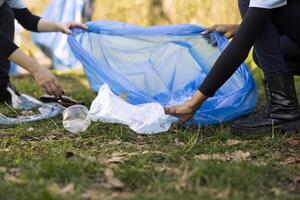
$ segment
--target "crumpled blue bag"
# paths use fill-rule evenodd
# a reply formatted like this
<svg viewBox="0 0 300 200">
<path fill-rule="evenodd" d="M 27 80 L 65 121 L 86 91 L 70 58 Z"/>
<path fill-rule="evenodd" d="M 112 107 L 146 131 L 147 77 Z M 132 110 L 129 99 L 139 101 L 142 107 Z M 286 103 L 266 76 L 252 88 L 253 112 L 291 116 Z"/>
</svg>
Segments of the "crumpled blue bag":
<svg viewBox="0 0 300 200">
<path fill-rule="evenodd" d="M 67 36 L 61 33 L 32 33 L 32 37 L 33 41 L 36 45 L 40 47 L 45 54 L 52 59 L 53 65 L 55 69 L 62 69 L 78 67 L 78 62 L 72 53 L 68 44 L 67 40 Z M 53 21 L 66 22 L 76 21 L 79 22 L 81 21 L 82 15 L 85 5 L 85 0 L 52 0 L 50 4 L 44 13 L 43 18 Z"/>
<path fill-rule="evenodd" d="M 38 108 L 39 114 L 37 114 L 30 116 L 23 117 L 13 118 L 8 117 L 0 113 L 0 125 L 12 125 L 26 123 L 44 120 L 47 119 L 54 118 L 60 115 L 61 115 L 65 108 L 61 105 L 57 103 L 51 103 L 47 104 L 43 103 L 36 99 L 30 96 L 23 94 L 19 96 L 15 95 L 17 94 L 11 94 L 14 96 L 13 99 L 13 107 L 14 109 L 27 110 L 31 110 L 35 108 Z"/>
<path fill-rule="evenodd" d="M 91 88 L 96 91 L 105 83 L 109 85 L 113 92 L 118 95 L 126 94 L 128 103 L 139 104 L 153 102 L 157 102 L 166 107 L 183 103 L 191 97 L 199 87 L 220 54 L 228 44 L 228 40 L 218 33 L 213 33 L 207 36 L 202 36 L 200 33 L 205 29 L 199 26 L 186 24 L 182 25 L 176 25 L 145 27 L 118 22 L 108 21 L 87 22 L 89 30 L 73 29 L 73 35 L 69 36 L 69 44 L 76 58 L 82 63 Z M 257 99 L 255 82 L 245 64 L 242 64 L 235 74 L 218 90 L 214 97 L 208 99 L 197 111 L 192 122 L 203 125 L 206 124 L 217 124 L 234 119 L 250 112 L 255 108 Z"/>
</svg>

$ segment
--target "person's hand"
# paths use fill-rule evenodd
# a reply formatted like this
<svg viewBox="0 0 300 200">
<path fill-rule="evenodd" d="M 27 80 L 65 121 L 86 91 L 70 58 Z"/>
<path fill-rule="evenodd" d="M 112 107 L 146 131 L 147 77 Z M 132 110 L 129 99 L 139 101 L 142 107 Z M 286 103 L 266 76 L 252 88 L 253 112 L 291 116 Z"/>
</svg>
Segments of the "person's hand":
<svg viewBox="0 0 300 200">
<path fill-rule="evenodd" d="M 41 66 L 40 66 L 35 70 L 37 71 L 32 72 L 32 74 L 37 82 L 38 84 L 46 94 L 51 95 L 58 97 L 62 96 L 63 92 L 61 87 L 57 79 L 48 69 Z"/>
<path fill-rule="evenodd" d="M 184 104 L 179 106 L 175 106 L 167 108 L 165 108 L 165 110 L 166 114 L 174 116 L 180 119 L 181 122 L 185 122 L 191 120 L 194 115 L 196 111 L 195 109 L 190 106 L 189 101 Z"/>
<path fill-rule="evenodd" d="M 68 35 L 72 33 L 71 30 L 73 28 L 80 28 L 86 30 L 89 28 L 84 24 L 76 22 L 70 22 L 68 23 L 57 23 L 57 27 L 58 31 Z"/>
<path fill-rule="evenodd" d="M 181 122 L 185 122 L 191 120 L 193 117 L 196 111 L 201 105 L 208 97 L 207 97 L 199 91 L 197 91 L 191 99 L 184 104 L 183 105 L 170 107 L 165 109 L 166 114 L 168 114 L 176 117 L 180 119 Z"/>
<path fill-rule="evenodd" d="M 208 28 L 203 32 L 200 34 L 206 35 L 214 31 L 222 33 L 226 38 L 231 39 L 236 33 L 238 31 L 239 25 L 223 24 L 219 24 Z"/>
</svg>

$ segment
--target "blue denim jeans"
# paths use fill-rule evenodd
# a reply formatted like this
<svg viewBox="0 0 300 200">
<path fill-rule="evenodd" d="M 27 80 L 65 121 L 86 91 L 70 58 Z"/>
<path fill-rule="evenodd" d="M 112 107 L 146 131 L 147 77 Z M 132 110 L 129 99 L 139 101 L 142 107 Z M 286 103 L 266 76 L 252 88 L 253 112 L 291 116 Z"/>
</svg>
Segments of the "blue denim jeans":
<svg viewBox="0 0 300 200">
<path fill-rule="evenodd" d="M 286 72 L 290 71 L 294 74 L 300 75 L 300 44 L 293 42 L 294 41 L 298 42 L 300 40 L 294 40 L 290 39 L 293 35 L 287 34 L 291 32 L 295 33 L 299 31 L 297 29 L 287 28 L 281 25 L 285 22 L 282 21 L 287 19 L 289 11 L 291 16 L 295 15 L 297 19 L 288 19 L 291 20 L 300 20 L 300 18 L 296 12 L 300 12 L 300 5 L 297 1 L 299 0 L 291 0 L 288 2 L 289 7 L 276 9 L 279 14 L 274 14 L 273 20 L 271 20 L 266 26 L 264 30 L 255 42 L 253 56 L 254 60 L 258 66 L 262 69 L 265 74 L 272 74 L 282 72 Z M 242 17 L 244 17 L 249 7 L 249 0 L 238 0 L 239 7 L 240 11 Z M 289 8 L 293 6 L 289 3 L 295 4 L 296 8 L 293 14 L 293 9 Z M 294 24 L 298 26 L 300 25 Z"/>
</svg>

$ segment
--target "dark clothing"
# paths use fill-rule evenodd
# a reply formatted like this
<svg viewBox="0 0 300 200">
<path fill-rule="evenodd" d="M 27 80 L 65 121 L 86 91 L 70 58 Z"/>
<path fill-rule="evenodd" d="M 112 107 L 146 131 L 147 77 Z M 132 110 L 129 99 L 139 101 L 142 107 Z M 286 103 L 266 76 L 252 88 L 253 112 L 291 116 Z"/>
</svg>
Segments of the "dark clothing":
<svg viewBox="0 0 300 200">
<path fill-rule="evenodd" d="M 7 57 L 18 48 L 12 41 L 14 40 L 14 15 L 12 10 L 5 4 L 0 8 L 0 45 L 1 43 L 0 49 L 1 47 L 0 54 L 0 90 L 7 87 L 9 80 L 10 63 Z"/>
<path fill-rule="evenodd" d="M 12 9 L 14 13 L 15 17 L 16 20 L 26 29 L 30 31 L 37 32 L 38 32 L 38 23 L 41 18 L 38 16 L 34 15 L 26 8 L 24 9 Z"/>
<path fill-rule="evenodd" d="M 9 80 L 10 63 L 7 58 L 19 47 L 13 42 L 14 38 L 14 20 L 17 19 L 20 24 L 25 28 L 31 31 L 38 31 L 38 23 L 41 18 L 32 14 L 27 8 L 23 9 L 11 9 L 8 5 L 4 3 L 0 8 L 0 45 L 1 43 L 0 50 L 0 89 L 7 87 Z"/>
<path fill-rule="evenodd" d="M 285 71 L 288 71 L 295 75 L 300 75 L 300 48 L 286 36 L 284 35 L 283 34 L 280 38 L 280 47 L 286 64 L 285 65 L 287 70 Z M 262 66 L 259 61 L 258 58 L 257 54 L 255 49 L 254 48 L 253 55 L 253 60 L 254 60 L 258 67 L 262 68 Z M 263 71 L 270 71 L 273 69 L 272 66 L 273 65 L 265 65 Z M 269 70 L 268 68 L 269 66 Z"/>
<path fill-rule="evenodd" d="M 280 34 L 283 34 L 287 36 L 300 48 L 300 28 L 299 24 L 300 18 L 300 1 L 296 0 L 289 0 L 287 5 L 276 9 L 249 8 L 249 0 L 240 0 L 239 3 L 241 12 L 243 16 L 243 20 L 237 33 L 231 42 L 218 59 L 199 89 L 205 96 L 213 96 L 218 89 L 229 79 L 246 58 L 252 46 L 254 46 L 258 62 L 260 66 L 264 71 L 265 73 L 269 74 L 281 72 L 285 72 L 290 69 L 285 61 L 282 51 L 282 45 L 280 44 L 281 38 Z M 244 7 L 245 3 L 247 3 L 247 7 Z"/>
<path fill-rule="evenodd" d="M 281 35 L 272 20 L 266 26 L 255 43 L 254 46 L 253 58 L 256 64 L 263 70 L 265 74 L 270 74 L 278 72 L 291 72 L 294 74 L 300 75 L 300 48 L 292 41 L 285 35 Z M 244 17 L 249 7 L 250 0 L 239 0 L 239 7 L 242 18 Z"/>
</svg>

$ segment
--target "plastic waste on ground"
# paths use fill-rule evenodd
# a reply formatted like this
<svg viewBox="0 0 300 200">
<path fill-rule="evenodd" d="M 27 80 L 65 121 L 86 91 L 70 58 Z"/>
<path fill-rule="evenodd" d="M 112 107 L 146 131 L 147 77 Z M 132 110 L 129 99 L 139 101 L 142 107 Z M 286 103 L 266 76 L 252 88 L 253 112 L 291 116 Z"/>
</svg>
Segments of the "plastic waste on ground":
<svg viewBox="0 0 300 200">
<path fill-rule="evenodd" d="M 91 88 L 97 92 L 103 84 L 108 84 L 112 91 L 118 96 L 125 92 L 128 95 L 127 102 L 135 105 L 147 103 L 158 103 L 164 107 L 181 104 L 190 98 L 198 89 L 210 70 L 216 60 L 228 44 L 228 40 L 220 34 L 215 32 L 207 36 L 202 36 L 200 33 L 205 30 L 203 27 L 191 24 L 145 27 L 110 21 L 87 22 L 89 30 L 74 29 L 72 34 L 69 38 L 69 44 L 76 58 L 82 63 Z M 208 99 L 197 111 L 194 117 L 189 123 L 194 123 L 202 125 L 209 124 L 217 124 L 237 118 L 250 112 L 255 108 L 257 99 L 255 83 L 253 78 L 245 64 L 242 64 L 235 74 L 218 90 L 214 97 Z"/>
<path fill-rule="evenodd" d="M 91 120 L 95 122 L 99 121 L 109 123 L 117 123 L 129 126 L 131 129 L 137 133 L 144 134 L 153 134 L 168 131 L 172 123 L 178 121 L 177 118 L 166 115 L 162 106 L 158 103 L 151 103 L 136 105 L 132 105 L 128 103 L 120 97 L 115 95 L 110 89 L 108 85 L 104 84 L 100 89 L 96 98 L 92 104 L 89 112 Z"/>
<path fill-rule="evenodd" d="M 54 68 L 59 69 L 74 68 L 79 66 L 78 62 L 72 53 L 69 46 L 67 42 L 67 36 L 61 33 L 32 33 L 32 37 L 35 44 L 40 47 L 43 52 L 52 60 Z M 66 23 L 68 22 L 75 21 L 80 22 L 82 19 L 82 15 L 85 5 L 85 0 L 52 0 L 46 11 L 43 13 L 43 18 L 53 21 L 57 21 Z"/>
<path fill-rule="evenodd" d="M 77 133 L 86 131 L 89 126 L 90 126 L 91 122 L 89 115 L 89 111 L 85 106 L 81 105 L 74 105 L 64 110 L 63 115 L 63 125 L 65 129 L 72 133 Z"/>
<path fill-rule="evenodd" d="M 25 123 L 43 120 L 46 119 L 53 118 L 58 116 L 63 112 L 64 108 L 64 107 L 59 104 L 55 103 L 51 104 L 45 104 L 34 98 L 30 96 L 23 94 L 19 96 L 15 94 L 14 90 L 9 89 L 9 91 L 12 95 L 12 105 L 14 109 L 27 110 L 31 110 L 35 108 L 38 108 L 39 114 L 34 115 L 30 116 L 15 118 L 10 118 L 0 113 L 0 124 L 3 125 L 11 125 Z"/>
</svg>

